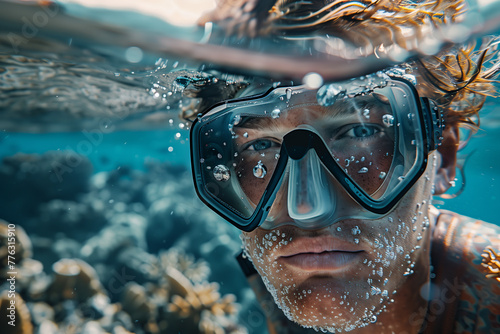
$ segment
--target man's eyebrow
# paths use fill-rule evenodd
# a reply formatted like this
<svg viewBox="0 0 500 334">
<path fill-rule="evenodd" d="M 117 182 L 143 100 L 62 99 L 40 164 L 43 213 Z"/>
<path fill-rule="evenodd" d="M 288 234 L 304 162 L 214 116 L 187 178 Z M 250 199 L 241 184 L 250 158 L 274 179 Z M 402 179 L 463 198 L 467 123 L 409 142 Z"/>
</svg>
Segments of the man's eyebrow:
<svg viewBox="0 0 500 334">
<path fill-rule="evenodd" d="M 270 127 L 278 129 L 279 127 L 279 120 L 270 118 L 268 117 L 242 117 L 242 119 L 238 125 L 235 127 L 242 128 L 246 128 L 257 129 L 265 127 L 268 128 Z"/>
</svg>

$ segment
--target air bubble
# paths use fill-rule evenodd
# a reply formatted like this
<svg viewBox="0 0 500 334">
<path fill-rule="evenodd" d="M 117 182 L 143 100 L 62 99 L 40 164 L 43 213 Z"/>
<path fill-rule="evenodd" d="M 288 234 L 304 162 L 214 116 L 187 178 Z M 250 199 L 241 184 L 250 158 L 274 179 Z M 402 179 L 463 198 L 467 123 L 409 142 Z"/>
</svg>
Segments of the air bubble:
<svg viewBox="0 0 500 334">
<path fill-rule="evenodd" d="M 230 172 L 228 167 L 224 165 L 218 165 L 214 167 L 213 172 L 214 178 L 218 181 L 228 181 L 230 178 Z"/>
<path fill-rule="evenodd" d="M 390 127 L 394 125 L 394 118 L 393 116 L 389 114 L 386 114 L 382 116 L 382 118 L 383 122 L 386 127 Z"/>
<path fill-rule="evenodd" d="M 371 286 L 371 293 L 372 295 L 376 295 L 381 294 L 381 289 L 377 287 Z"/>
<path fill-rule="evenodd" d="M 320 88 L 323 84 L 323 79 L 321 75 L 312 71 L 304 76 L 303 80 L 302 80 L 304 84 L 305 85 L 310 89 L 316 89 Z"/>
<path fill-rule="evenodd" d="M 265 177 L 267 173 L 267 169 L 266 168 L 262 163 L 263 162 L 259 160 L 257 164 L 253 169 L 253 175 L 258 178 L 263 178 Z"/>
<path fill-rule="evenodd" d="M 280 109 L 274 109 L 271 113 L 272 118 L 275 119 L 280 117 L 281 111 Z"/>
</svg>

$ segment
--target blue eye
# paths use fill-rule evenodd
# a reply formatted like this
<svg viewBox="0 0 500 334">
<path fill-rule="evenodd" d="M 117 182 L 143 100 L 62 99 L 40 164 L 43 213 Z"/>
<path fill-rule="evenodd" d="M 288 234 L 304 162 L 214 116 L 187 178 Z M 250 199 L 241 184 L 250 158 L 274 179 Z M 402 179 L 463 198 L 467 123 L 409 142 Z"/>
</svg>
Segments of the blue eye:
<svg viewBox="0 0 500 334">
<path fill-rule="evenodd" d="M 279 145 L 278 144 L 271 140 L 267 139 L 257 139 L 259 140 L 252 141 L 248 147 L 247 148 L 247 149 L 256 151 L 260 151 L 268 149 L 277 145 Z"/>
<path fill-rule="evenodd" d="M 346 131 L 342 137 L 359 138 L 364 138 L 372 136 L 377 133 L 381 131 L 379 129 L 377 126 L 369 125 L 361 125 L 359 126 L 354 126 L 347 131 Z"/>
</svg>

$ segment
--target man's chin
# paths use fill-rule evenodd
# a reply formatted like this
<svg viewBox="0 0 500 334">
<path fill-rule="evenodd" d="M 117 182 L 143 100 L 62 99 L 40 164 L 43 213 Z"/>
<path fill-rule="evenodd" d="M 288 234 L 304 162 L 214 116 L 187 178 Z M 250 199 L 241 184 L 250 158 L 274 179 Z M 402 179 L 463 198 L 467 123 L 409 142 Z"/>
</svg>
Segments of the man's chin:
<svg viewBox="0 0 500 334">
<path fill-rule="evenodd" d="M 369 319 L 372 314 L 370 310 L 375 303 L 375 299 L 367 301 L 359 296 L 355 298 L 345 295 L 341 292 L 333 291 L 332 288 L 325 286 L 323 290 L 316 287 L 309 289 L 303 284 L 299 289 L 295 290 L 287 295 L 281 297 L 280 303 L 285 314 L 292 321 L 304 327 L 312 327 L 332 332 L 338 332 L 364 326 L 369 323 Z M 365 304 L 361 308 L 360 303 Z M 311 283 L 311 287 L 315 285 Z"/>
</svg>

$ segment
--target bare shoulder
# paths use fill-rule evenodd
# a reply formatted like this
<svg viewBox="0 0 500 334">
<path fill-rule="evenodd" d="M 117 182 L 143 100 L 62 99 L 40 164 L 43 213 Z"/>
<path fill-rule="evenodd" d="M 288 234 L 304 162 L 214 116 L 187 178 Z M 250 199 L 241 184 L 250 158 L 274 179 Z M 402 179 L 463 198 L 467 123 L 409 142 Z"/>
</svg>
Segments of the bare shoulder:
<svg viewBox="0 0 500 334">
<path fill-rule="evenodd" d="M 485 258 L 494 252 L 498 253 L 500 249 L 500 227 L 495 225 L 447 211 L 441 210 L 433 234 L 431 256 L 434 269 L 432 276 L 432 290 L 428 313 L 428 321 L 429 327 L 436 328 L 433 322 L 440 321 L 439 329 L 442 333 L 446 332 L 465 333 L 487 333 L 500 332 L 500 279 L 488 268 L 483 263 L 487 262 Z"/>
</svg>

